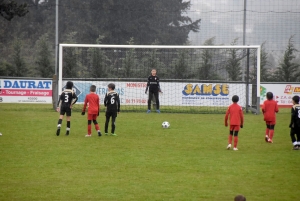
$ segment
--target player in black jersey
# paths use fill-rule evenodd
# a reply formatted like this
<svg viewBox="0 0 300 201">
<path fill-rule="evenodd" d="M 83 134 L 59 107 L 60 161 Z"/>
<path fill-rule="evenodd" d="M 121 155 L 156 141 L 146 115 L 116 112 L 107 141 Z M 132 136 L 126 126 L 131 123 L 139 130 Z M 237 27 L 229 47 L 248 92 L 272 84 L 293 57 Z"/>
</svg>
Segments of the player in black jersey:
<svg viewBox="0 0 300 201">
<path fill-rule="evenodd" d="M 117 115 L 120 111 L 120 101 L 118 93 L 114 91 L 115 87 L 115 84 L 111 83 L 108 86 L 108 91 L 105 96 L 104 103 L 105 108 L 106 106 L 106 114 L 105 131 L 105 135 L 108 135 L 108 126 L 110 119 L 111 116 L 112 118 L 111 131 L 111 135 L 116 136 L 117 136 L 115 133 L 115 123 Z"/>
<path fill-rule="evenodd" d="M 291 121 L 289 127 L 291 128 L 290 133 L 291 138 L 293 145 L 293 149 L 295 150 L 299 150 L 300 148 L 300 110 L 299 99 L 299 95 L 298 97 L 297 95 L 292 98 L 293 104 L 293 106 L 291 110 Z M 295 135 L 296 133 L 297 138 L 296 140 Z"/>
<path fill-rule="evenodd" d="M 58 122 L 56 135 L 59 136 L 63 117 L 65 113 L 66 115 L 67 122 L 66 135 L 69 135 L 70 127 L 71 110 L 73 105 L 75 104 L 78 98 L 72 89 L 73 87 L 73 82 L 69 81 L 68 81 L 66 85 L 66 89 L 64 90 L 60 96 L 59 101 L 57 107 L 57 112 L 60 112 L 60 116 Z"/>
<path fill-rule="evenodd" d="M 150 113 L 151 111 L 151 102 L 153 95 L 154 95 L 156 102 L 156 109 L 157 113 L 160 113 L 159 96 L 159 92 L 161 92 L 159 81 L 159 77 L 156 74 L 156 69 L 152 69 L 151 74 L 148 78 L 147 85 L 145 92 L 146 95 L 149 87 L 148 104 L 148 108 L 147 113 Z"/>
</svg>

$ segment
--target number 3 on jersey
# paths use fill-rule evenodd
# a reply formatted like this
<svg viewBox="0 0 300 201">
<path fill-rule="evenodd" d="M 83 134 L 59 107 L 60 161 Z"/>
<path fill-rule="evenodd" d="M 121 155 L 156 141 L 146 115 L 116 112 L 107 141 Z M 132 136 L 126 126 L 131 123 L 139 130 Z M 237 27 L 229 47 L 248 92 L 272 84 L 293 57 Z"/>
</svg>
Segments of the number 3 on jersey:
<svg viewBox="0 0 300 201">
<path fill-rule="evenodd" d="M 65 103 L 68 103 L 69 99 L 69 97 L 67 93 L 65 96 Z"/>
</svg>

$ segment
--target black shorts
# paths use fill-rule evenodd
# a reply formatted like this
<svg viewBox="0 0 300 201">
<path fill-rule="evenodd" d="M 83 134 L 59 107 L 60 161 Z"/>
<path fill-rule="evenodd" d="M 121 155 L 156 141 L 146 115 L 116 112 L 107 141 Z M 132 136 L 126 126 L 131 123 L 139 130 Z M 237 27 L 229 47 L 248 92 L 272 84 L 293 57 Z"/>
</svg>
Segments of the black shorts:
<svg viewBox="0 0 300 201">
<path fill-rule="evenodd" d="M 116 118 L 117 116 L 117 112 L 111 112 L 107 111 L 105 115 L 107 116 L 105 117 L 109 117 Z"/>
<path fill-rule="evenodd" d="M 60 109 L 60 115 L 65 115 L 66 113 L 66 116 L 71 116 L 71 109 L 69 105 L 62 105 Z"/>
</svg>

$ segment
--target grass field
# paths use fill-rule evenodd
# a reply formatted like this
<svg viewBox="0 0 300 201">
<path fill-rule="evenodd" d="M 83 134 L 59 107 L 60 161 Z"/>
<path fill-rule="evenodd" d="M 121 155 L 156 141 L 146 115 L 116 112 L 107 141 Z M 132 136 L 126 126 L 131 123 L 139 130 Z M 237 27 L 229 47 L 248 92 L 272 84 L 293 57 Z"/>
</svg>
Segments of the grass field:
<svg viewBox="0 0 300 201">
<path fill-rule="evenodd" d="M 108 201 L 151 200 L 200 200 L 221 201 L 232 200 L 236 194 L 243 194 L 247 197 L 247 201 L 290 201 L 299 199 L 300 177 L 300 151 L 293 151 L 289 135 L 289 110 L 282 110 L 277 117 L 278 122 L 275 129 L 274 144 L 264 143 L 264 134 L 265 126 L 262 115 L 245 114 L 245 124 L 239 135 L 239 151 L 226 150 L 228 130 L 223 124 L 224 114 L 164 114 L 162 109 L 162 114 L 128 113 L 121 113 L 117 119 L 117 125 L 116 132 L 119 137 L 107 136 L 98 137 L 94 129 L 92 138 L 85 138 L 87 124 L 86 117 L 74 112 L 72 116 L 70 136 L 64 136 L 65 120 L 63 124 L 62 136 L 55 136 L 58 114 L 51 109 L 51 105 L 0 104 L 0 131 L 3 135 L 0 139 L 0 200 L 103 200 Z M 161 129 L 161 123 L 166 120 L 171 123 L 170 129 Z M 98 117 L 103 133 L 104 122 L 104 112 Z"/>
</svg>

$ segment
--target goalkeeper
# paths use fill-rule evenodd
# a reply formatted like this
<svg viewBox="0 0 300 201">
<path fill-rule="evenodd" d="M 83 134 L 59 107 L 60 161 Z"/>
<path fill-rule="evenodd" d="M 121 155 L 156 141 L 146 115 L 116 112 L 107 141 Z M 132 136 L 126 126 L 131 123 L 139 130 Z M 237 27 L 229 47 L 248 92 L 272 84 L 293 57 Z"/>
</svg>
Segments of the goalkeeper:
<svg viewBox="0 0 300 201">
<path fill-rule="evenodd" d="M 156 74 L 156 69 L 152 69 L 151 74 L 148 78 L 146 90 L 145 89 L 145 94 L 147 94 L 149 88 L 148 103 L 148 108 L 147 113 L 150 113 L 151 111 L 151 102 L 153 95 L 154 95 L 156 102 L 156 109 L 157 113 L 160 113 L 159 96 L 159 92 L 161 92 L 159 81 L 159 77 Z"/>
</svg>

